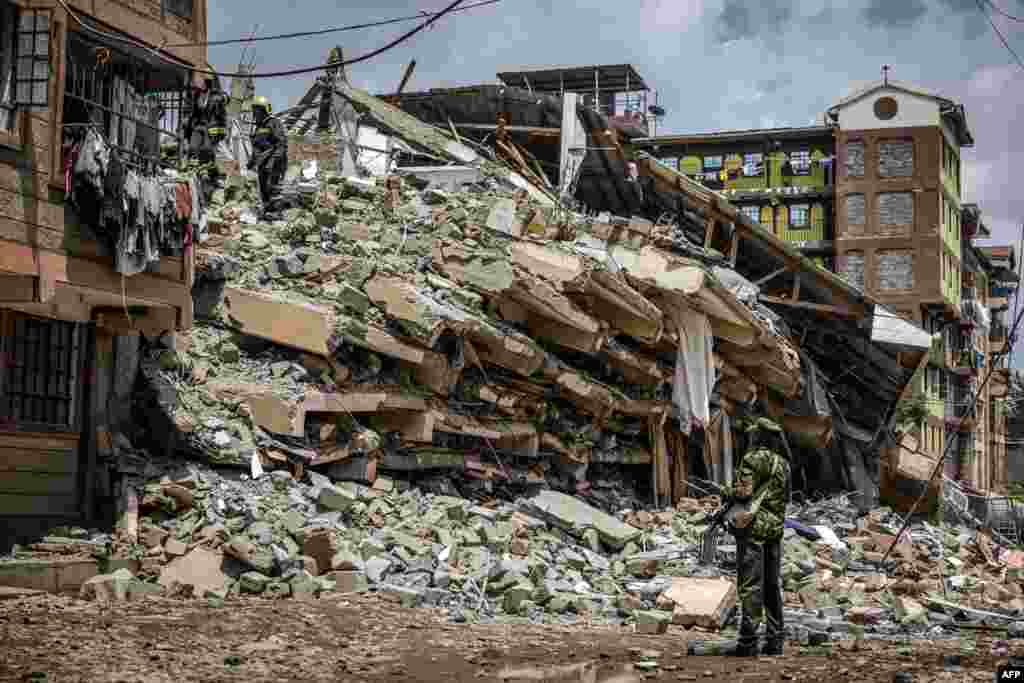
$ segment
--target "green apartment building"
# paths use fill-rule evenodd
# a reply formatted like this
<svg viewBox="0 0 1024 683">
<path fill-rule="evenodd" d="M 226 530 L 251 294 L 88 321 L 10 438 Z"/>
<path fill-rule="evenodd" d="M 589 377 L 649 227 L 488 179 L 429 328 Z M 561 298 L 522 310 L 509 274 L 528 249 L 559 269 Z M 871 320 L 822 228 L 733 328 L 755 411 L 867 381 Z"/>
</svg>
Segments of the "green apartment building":
<svg viewBox="0 0 1024 683">
<path fill-rule="evenodd" d="M 631 140 L 635 149 L 646 151 L 663 163 L 702 183 L 707 188 L 721 193 L 751 218 L 781 238 L 796 245 L 806 255 L 823 267 L 834 271 L 834 128 L 825 126 L 734 131 L 688 135 L 668 135 Z"/>
</svg>

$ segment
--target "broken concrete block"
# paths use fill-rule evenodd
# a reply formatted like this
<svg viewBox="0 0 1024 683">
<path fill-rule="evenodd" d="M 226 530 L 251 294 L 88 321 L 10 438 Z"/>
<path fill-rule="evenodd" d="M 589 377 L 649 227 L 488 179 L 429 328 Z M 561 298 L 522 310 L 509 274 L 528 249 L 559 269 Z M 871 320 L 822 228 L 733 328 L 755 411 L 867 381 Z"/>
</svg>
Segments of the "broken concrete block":
<svg viewBox="0 0 1024 683">
<path fill-rule="evenodd" d="M 596 530 L 601 540 L 611 548 L 620 549 L 641 535 L 642 531 L 628 525 L 572 496 L 551 490 L 545 490 L 526 502 L 526 512 L 547 520 L 573 534 L 580 537 L 588 527 Z"/>
<path fill-rule="evenodd" d="M 516 202 L 512 199 L 500 199 L 492 206 L 487 219 L 486 226 L 492 230 L 516 237 L 522 236 L 522 222 L 516 217 Z"/>
<path fill-rule="evenodd" d="M 186 544 L 176 539 L 168 538 L 164 544 L 164 552 L 170 557 L 179 557 L 185 555 L 187 551 L 187 547 Z"/>
<path fill-rule="evenodd" d="M 317 568 L 321 571 L 328 571 L 331 567 L 331 561 L 338 552 L 339 544 L 337 537 L 330 529 L 322 528 L 315 528 L 307 532 L 303 540 L 302 554 L 314 558 Z"/>
<path fill-rule="evenodd" d="M 168 532 L 158 527 L 146 524 L 140 532 L 139 539 L 147 548 L 153 548 L 163 545 L 164 541 L 169 536 Z"/>
<path fill-rule="evenodd" d="M 365 572 L 370 581 L 374 583 L 380 583 L 392 565 L 392 561 L 385 557 L 378 556 L 372 557 L 366 561 L 365 568 Z"/>
<path fill-rule="evenodd" d="M 387 584 L 383 584 L 377 589 L 382 598 L 391 602 L 399 603 L 404 607 L 415 607 L 419 605 L 423 597 L 421 592 L 415 589 Z"/>
<path fill-rule="evenodd" d="M 239 577 L 240 589 L 242 592 L 256 594 L 262 593 L 271 582 L 271 578 L 259 572 L 251 571 L 243 574 Z"/>
<path fill-rule="evenodd" d="M 673 622 L 687 627 L 696 626 L 718 630 L 736 604 L 737 600 L 736 588 L 733 582 L 721 579 L 687 578 L 673 578 L 671 586 L 664 594 L 676 605 L 673 615 Z"/>
<path fill-rule="evenodd" d="M 901 596 L 896 598 L 895 603 L 895 610 L 897 619 L 903 624 L 918 623 L 927 623 L 927 611 L 925 607 L 916 601 L 908 597 Z"/>
<path fill-rule="evenodd" d="M 208 590 L 221 590 L 229 578 L 221 569 L 223 558 L 220 554 L 201 547 L 197 547 L 187 554 L 172 561 L 161 570 L 158 582 L 161 586 L 169 587 L 174 583 L 193 586 L 193 594 L 202 595 Z"/>
<path fill-rule="evenodd" d="M 84 600 L 94 600 L 101 603 L 115 603 L 129 601 L 145 595 L 158 593 L 163 589 L 160 585 L 148 584 L 138 579 L 128 570 L 123 568 L 109 574 L 95 576 L 85 581 L 80 590 L 80 597 Z"/>
<path fill-rule="evenodd" d="M 653 635 L 658 635 L 666 633 L 670 624 L 673 620 L 673 613 L 665 611 L 655 610 L 648 610 L 644 611 L 637 611 L 634 616 L 636 623 L 636 629 L 637 633 Z"/>
<path fill-rule="evenodd" d="M 317 501 L 320 506 L 327 509 L 332 510 L 346 511 L 359 500 L 351 491 L 331 485 L 322 488 L 318 497 Z"/>
</svg>

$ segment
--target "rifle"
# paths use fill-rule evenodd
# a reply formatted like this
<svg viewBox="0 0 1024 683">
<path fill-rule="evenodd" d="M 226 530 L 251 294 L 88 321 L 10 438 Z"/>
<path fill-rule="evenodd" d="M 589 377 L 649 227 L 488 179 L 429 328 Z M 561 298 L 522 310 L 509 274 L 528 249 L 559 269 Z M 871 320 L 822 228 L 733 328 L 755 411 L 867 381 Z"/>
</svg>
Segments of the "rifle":
<svg viewBox="0 0 1024 683">
<path fill-rule="evenodd" d="M 725 527 L 734 528 L 732 523 L 735 518 L 737 512 L 741 511 L 743 507 L 734 497 L 723 499 L 722 505 L 712 517 L 708 527 L 701 536 L 699 560 L 700 564 L 708 565 L 713 563 L 717 552 L 718 543 Z"/>
<path fill-rule="evenodd" d="M 722 505 L 713 516 L 709 526 L 702 535 L 699 562 L 706 565 L 713 563 L 722 529 L 724 528 L 735 534 L 736 529 L 735 520 L 737 515 L 741 512 L 748 512 L 755 516 L 764 498 L 767 493 L 771 478 L 770 476 L 754 495 L 749 502 L 741 502 L 733 496 L 725 499 Z"/>
</svg>

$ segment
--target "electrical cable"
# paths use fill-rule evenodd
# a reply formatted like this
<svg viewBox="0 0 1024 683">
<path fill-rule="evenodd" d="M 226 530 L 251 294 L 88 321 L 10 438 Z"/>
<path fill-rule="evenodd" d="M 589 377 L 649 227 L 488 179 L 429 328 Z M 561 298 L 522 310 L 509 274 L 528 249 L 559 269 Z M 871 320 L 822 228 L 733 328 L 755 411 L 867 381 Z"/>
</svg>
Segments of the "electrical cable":
<svg viewBox="0 0 1024 683">
<path fill-rule="evenodd" d="M 993 20 L 990 14 L 985 11 L 985 7 L 982 0 L 976 0 L 979 9 L 986 18 L 1002 44 L 1010 53 L 1014 58 L 1019 66 L 1024 70 L 1024 61 L 1010 45 L 1002 33 Z"/>
<path fill-rule="evenodd" d="M 935 478 L 936 474 L 942 470 L 946 459 L 954 442 L 954 438 L 950 437 L 946 439 L 942 457 L 938 459 L 928 480 L 924 490 L 916 499 L 907 515 L 899 532 L 895 536 L 882 558 L 883 565 L 899 540 L 905 533 L 922 500 L 927 496 L 931 483 Z M 1017 331 L 1024 316 L 1024 308 L 1018 314 L 1008 336 L 1008 348 L 1012 348 L 1016 338 Z M 996 368 L 991 362 L 983 381 L 973 393 L 973 402 L 977 401 Z M 960 418 L 954 433 L 958 433 L 969 415 L 966 414 Z M 996 355 L 1006 355 L 1008 350 L 1004 349 L 1002 353 Z"/>
<path fill-rule="evenodd" d="M 1013 21 L 1020 22 L 1024 23 L 1024 17 L 1020 17 L 1012 15 L 1003 10 L 997 6 L 990 0 L 985 0 L 985 4 L 989 5 L 994 11 L 1004 17 Z"/>
<path fill-rule="evenodd" d="M 381 47 L 353 59 L 333 62 L 317 66 L 275 72 L 255 73 L 236 73 L 222 72 L 194 67 L 190 68 L 194 73 L 227 78 L 273 78 L 307 74 L 332 70 L 366 61 L 394 48 L 435 23 L 466 0 L 456 0 L 428 20 Z M 129 44 L 148 51 L 161 61 L 179 68 L 188 66 L 164 56 L 155 49 L 136 40 L 120 36 L 113 35 L 97 29 L 84 22 L 68 5 L 66 0 L 57 0 L 76 24 L 91 33 L 107 39 Z"/>
<path fill-rule="evenodd" d="M 229 39 L 203 42 L 199 43 L 185 43 L 167 44 L 163 48 L 213 47 L 218 46 L 256 42 L 282 40 L 295 38 L 310 37 L 388 25 L 431 16 L 436 13 L 422 12 L 420 14 L 404 16 L 380 21 L 349 25 L 316 30 L 247 38 Z M 463 12 L 479 7 L 495 4 L 502 0 L 484 0 L 453 10 L 449 13 Z"/>
</svg>

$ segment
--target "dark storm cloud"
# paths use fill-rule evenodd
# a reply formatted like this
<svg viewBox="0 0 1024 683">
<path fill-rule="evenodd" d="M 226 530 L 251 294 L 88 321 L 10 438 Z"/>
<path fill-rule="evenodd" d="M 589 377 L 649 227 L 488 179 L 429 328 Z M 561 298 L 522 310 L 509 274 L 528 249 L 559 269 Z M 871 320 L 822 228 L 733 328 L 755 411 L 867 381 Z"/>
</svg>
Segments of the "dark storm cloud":
<svg viewBox="0 0 1024 683">
<path fill-rule="evenodd" d="M 870 0 L 866 7 L 862 10 L 861 16 L 868 26 L 874 28 L 908 28 L 915 25 L 927 14 L 928 8 L 921 0 Z"/>
<path fill-rule="evenodd" d="M 786 28 L 786 24 L 793 18 L 793 0 L 762 0 L 758 2 L 750 2 L 746 0 L 726 0 L 725 5 L 715 21 L 714 31 L 717 42 L 724 43 L 740 40 L 762 37 L 774 38 Z"/>
</svg>

